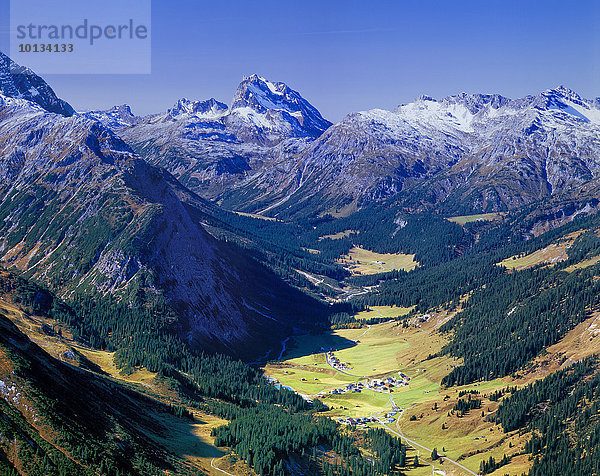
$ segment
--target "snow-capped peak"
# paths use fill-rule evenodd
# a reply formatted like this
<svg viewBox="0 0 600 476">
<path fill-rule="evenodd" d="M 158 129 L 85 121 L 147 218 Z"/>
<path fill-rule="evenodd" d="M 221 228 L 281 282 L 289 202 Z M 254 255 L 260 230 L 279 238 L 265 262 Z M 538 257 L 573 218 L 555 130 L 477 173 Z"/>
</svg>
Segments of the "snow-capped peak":
<svg viewBox="0 0 600 476">
<path fill-rule="evenodd" d="M 224 116 L 227 112 L 228 108 L 226 104 L 220 102 L 213 98 L 203 101 L 192 101 L 186 98 L 183 98 L 178 100 L 176 104 L 172 108 L 167 111 L 168 115 L 174 118 L 183 115 L 195 116 L 200 118 L 209 119 L 217 119 Z"/>
<path fill-rule="evenodd" d="M 415 102 L 437 102 L 437 100 L 431 96 L 423 94 L 421 94 L 416 100 Z"/>
<path fill-rule="evenodd" d="M 544 95 L 561 97 L 569 100 L 578 101 L 585 101 L 579 94 L 572 90 L 562 85 L 547 90 L 542 93 Z"/>
<path fill-rule="evenodd" d="M 133 118 L 137 117 L 133 113 L 130 106 L 127 104 L 123 104 L 121 105 L 117 105 L 103 112 L 107 115 L 117 118 L 124 119 Z"/>
<path fill-rule="evenodd" d="M 265 130 L 270 130 L 273 134 L 273 138 L 266 142 L 280 141 L 275 136 L 302 137 L 318 137 L 332 124 L 325 120 L 317 110 L 296 91 L 290 88 L 284 83 L 270 81 L 258 75 L 254 74 L 244 78 L 238 87 L 234 96 L 230 110 L 230 123 L 236 123 L 238 127 Z M 251 138 L 254 134 L 242 134 Z"/>
<path fill-rule="evenodd" d="M 291 112 L 299 110 L 299 103 L 306 101 L 296 92 L 289 88 L 286 84 L 279 82 L 275 83 L 268 80 L 263 77 L 254 74 L 250 76 L 245 77 L 238 87 L 233 100 L 231 109 L 250 107 L 260 113 L 264 113 L 268 110 L 284 110 Z"/>
<path fill-rule="evenodd" d="M 7 95 L 0 91 L 0 107 L 11 107 L 17 109 L 23 110 L 27 110 L 33 113 L 42 113 L 47 111 L 38 104 L 20 97 L 12 97 Z"/>
<path fill-rule="evenodd" d="M 272 93 L 280 96 L 284 94 L 283 90 L 287 87 L 284 83 L 274 83 L 263 77 L 256 74 L 249 76 L 244 76 L 243 82 L 247 82 L 255 84 L 261 84 L 266 86 L 270 91 Z"/>
<path fill-rule="evenodd" d="M 101 123 L 105 126 L 113 130 L 118 130 L 132 125 L 138 122 L 140 118 L 134 115 L 129 105 L 124 104 L 122 105 L 114 106 L 111 108 L 106 110 L 79 112 L 78 114 Z"/>
<path fill-rule="evenodd" d="M 132 112 L 131 107 L 127 104 L 122 104 L 124 105 L 114 106 L 112 109 L 113 111 L 118 112 L 121 114 L 126 115 L 135 116 Z"/>
<path fill-rule="evenodd" d="M 596 124 L 600 124 L 600 105 L 598 101 L 592 101 L 583 98 L 574 91 L 561 85 L 555 88 L 544 91 L 537 96 L 534 104 L 537 108 L 553 111 L 564 114 L 568 114 L 582 121 Z"/>
</svg>

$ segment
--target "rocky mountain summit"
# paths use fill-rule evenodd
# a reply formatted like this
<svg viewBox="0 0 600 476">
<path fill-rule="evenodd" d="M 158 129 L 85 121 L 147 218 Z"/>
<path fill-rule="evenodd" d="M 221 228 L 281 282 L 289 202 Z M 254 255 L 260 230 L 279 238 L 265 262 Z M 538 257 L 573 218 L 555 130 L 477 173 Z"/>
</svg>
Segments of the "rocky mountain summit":
<svg viewBox="0 0 600 476">
<path fill-rule="evenodd" d="M 69 116 L 74 114 L 73 108 L 66 102 L 58 98 L 54 92 L 44 80 L 28 68 L 20 66 L 15 63 L 7 56 L 0 52 L 0 93 L 6 97 L 26 99 L 39 105 L 49 112 Z"/>
<path fill-rule="evenodd" d="M 183 98 L 165 112 L 144 117 L 120 119 L 115 122 L 115 110 L 83 113 L 86 117 L 97 120 L 117 133 L 149 162 L 165 168 L 172 173 L 184 184 L 208 198 L 214 198 L 235 185 L 248 174 L 260 168 L 268 157 L 277 153 L 277 146 L 282 143 L 303 144 L 321 135 L 331 124 L 323 118 L 317 110 L 297 92 L 280 82 L 274 83 L 256 75 L 245 77 L 237 88 L 230 106 L 214 99 L 195 101 Z"/>
<path fill-rule="evenodd" d="M 244 141 L 267 145 L 274 145 L 287 138 L 309 138 L 313 139 L 321 135 L 332 124 L 322 117 L 318 110 L 307 101 L 297 92 L 280 82 L 274 83 L 256 75 L 245 78 L 236 90 L 227 120 L 228 126 L 235 130 L 238 138 Z"/>
</svg>

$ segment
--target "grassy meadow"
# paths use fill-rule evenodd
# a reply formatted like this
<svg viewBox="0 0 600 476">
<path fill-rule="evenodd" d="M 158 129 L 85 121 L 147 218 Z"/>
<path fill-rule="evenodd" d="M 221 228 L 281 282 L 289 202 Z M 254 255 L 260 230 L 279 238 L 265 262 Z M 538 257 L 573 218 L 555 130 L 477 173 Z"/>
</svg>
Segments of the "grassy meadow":
<svg viewBox="0 0 600 476">
<path fill-rule="evenodd" d="M 338 259 L 338 262 L 349 268 L 354 275 L 366 275 L 375 274 L 397 270 L 401 270 L 410 271 L 420 264 L 414 260 L 415 254 L 404 254 L 400 253 L 394 254 L 387 253 L 385 254 L 373 252 L 360 247 L 354 247 L 350 249 L 348 256 L 347 254 Z"/>
</svg>

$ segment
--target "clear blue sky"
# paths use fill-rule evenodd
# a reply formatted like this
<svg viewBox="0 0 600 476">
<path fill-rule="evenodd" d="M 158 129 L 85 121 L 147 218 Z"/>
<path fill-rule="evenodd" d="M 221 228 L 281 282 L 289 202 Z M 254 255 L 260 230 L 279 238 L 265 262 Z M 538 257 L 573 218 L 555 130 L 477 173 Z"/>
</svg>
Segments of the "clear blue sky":
<svg viewBox="0 0 600 476">
<path fill-rule="evenodd" d="M 179 98 L 205 99 L 211 97 L 229 103 L 242 76 L 256 73 L 276 81 L 283 81 L 298 91 L 331 120 L 338 121 L 349 112 L 377 107 L 389 109 L 423 94 L 439 97 L 463 92 L 491 92 L 518 97 L 563 84 L 588 97 L 600 96 L 600 1 L 561 2 L 555 1 L 408 1 L 404 0 L 382 1 L 251 1 L 225 0 L 211 1 L 153 0 L 152 5 L 152 74 L 147 76 L 123 75 L 51 75 L 45 77 L 58 94 L 78 109 L 103 108 L 128 102 L 139 115 L 167 109 Z M 6 33 L 7 1 L 0 0 L 0 27 Z M 4 35 L 0 36 L 0 50 L 9 51 Z"/>
</svg>

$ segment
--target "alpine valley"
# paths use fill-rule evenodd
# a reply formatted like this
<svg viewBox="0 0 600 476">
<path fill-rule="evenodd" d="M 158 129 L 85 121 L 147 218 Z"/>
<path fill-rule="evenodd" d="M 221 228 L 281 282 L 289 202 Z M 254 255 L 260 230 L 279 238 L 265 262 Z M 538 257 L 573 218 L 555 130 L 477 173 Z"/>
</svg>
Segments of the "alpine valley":
<svg viewBox="0 0 600 476">
<path fill-rule="evenodd" d="M 440 99 L 423 96 L 392 111 L 376 109 L 353 113 L 333 125 L 296 90 L 254 74 L 243 79 L 228 104 L 215 99 L 178 99 L 168 111 L 138 117 L 127 104 L 104 110 L 77 112 L 37 74 L 0 55 L 0 475 L 329 475 L 352 476 L 445 474 L 450 475 L 588 475 L 600 473 L 600 279 L 600 99 L 587 99 L 562 86 L 516 100 L 493 94 L 460 94 Z"/>
</svg>

